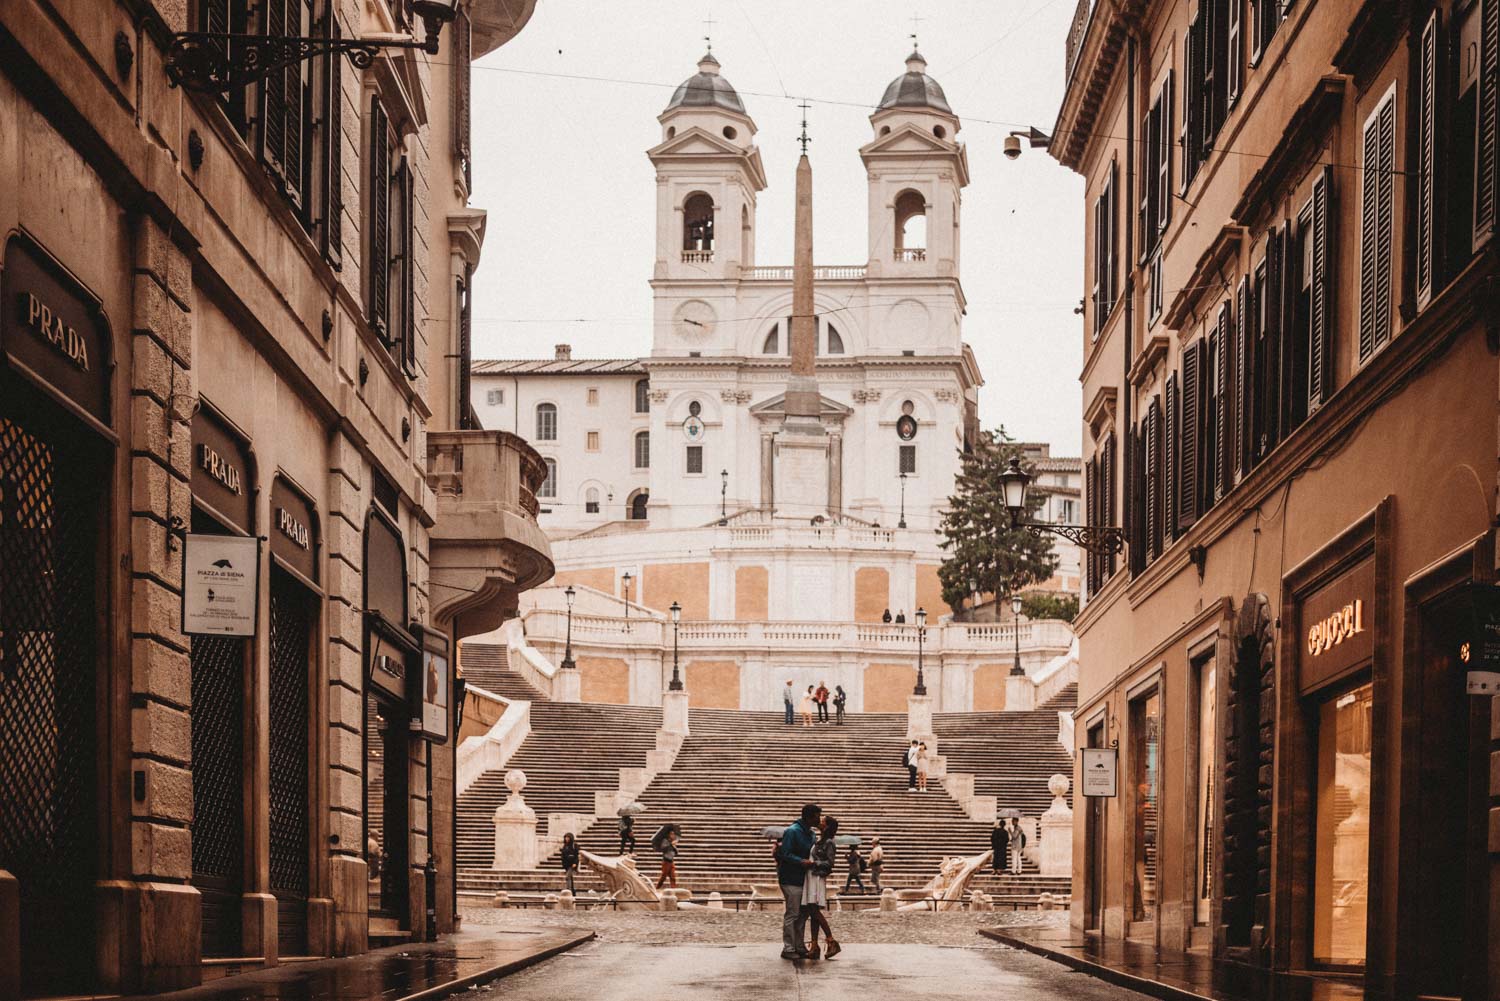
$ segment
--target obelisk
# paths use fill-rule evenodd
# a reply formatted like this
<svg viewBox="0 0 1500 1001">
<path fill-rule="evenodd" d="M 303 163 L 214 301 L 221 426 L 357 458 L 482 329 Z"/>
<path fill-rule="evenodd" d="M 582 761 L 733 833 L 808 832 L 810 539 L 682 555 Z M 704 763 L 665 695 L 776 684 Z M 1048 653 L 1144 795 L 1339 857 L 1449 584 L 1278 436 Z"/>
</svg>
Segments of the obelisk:
<svg viewBox="0 0 1500 1001">
<path fill-rule="evenodd" d="M 790 326 L 790 371 L 784 404 L 784 429 L 795 433 L 824 434 L 820 418 L 820 398 L 815 375 L 817 327 L 813 290 L 812 187 L 812 169 L 804 147 L 796 170 L 795 193 L 795 233 L 792 312 Z"/>
</svg>

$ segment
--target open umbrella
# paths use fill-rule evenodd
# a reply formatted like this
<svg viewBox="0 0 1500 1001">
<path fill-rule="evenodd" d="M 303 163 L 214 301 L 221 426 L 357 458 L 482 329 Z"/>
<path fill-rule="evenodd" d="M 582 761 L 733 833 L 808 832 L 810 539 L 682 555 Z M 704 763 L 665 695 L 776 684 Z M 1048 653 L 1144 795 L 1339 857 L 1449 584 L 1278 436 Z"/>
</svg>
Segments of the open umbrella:
<svg viewBox="0 0 1500 1001">
<path fill-rule="evenodd" d="M 1020 810 L 1012 808 L 1002 809 L 997 811 L 997 817 L 1001 819 L 1022 819 L 1022 814 Z"/>
<path fill-rule="evenodd" d="M 761 829 L 760 836 L 770 841 L 778 841 L 782 839 L 786 828 L 781 826 L 769 826 Z"/>
<path fill-rule="evenodd" d="M 640 814 L 646 811 L 646 806 L 638 801 L 634 801 L 619 808 L 617 812 L 619 816 L 628 816 L 632 817 Z"/>
<path fill-rule="evenodd" d="M 861 836 L 853 834 L 841 834 L 835 836 L 834 841 L 837 847 L 847 847 L 860 845 L 864 842 Z"/>
<path fill-rule="evenodd" d="M 676 832 L 679 838 L 682 836 L 681 826 L 675 823 L 669 823 L 662 826 L 651 836 L 650 843 L 654 849 L 659 850 L 668 837 L 670 833 Z"/>
</svg>

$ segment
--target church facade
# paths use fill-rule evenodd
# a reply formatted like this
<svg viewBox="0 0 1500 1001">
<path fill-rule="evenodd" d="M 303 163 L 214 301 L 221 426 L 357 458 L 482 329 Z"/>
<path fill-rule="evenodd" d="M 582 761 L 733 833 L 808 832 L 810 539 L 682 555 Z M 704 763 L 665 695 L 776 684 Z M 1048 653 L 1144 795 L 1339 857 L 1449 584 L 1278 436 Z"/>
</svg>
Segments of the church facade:
<svg viewBox="0 0 1500 1001">
<path fill-rule="evenodd" d="M 798 166 L 796 254 L 792 267 L 757 263 L 755 202 L 768 183 L 753 120 L 710 52 L 660 115 L 660 142 L 646 152 L 657 171 L 652 351 L 646 358 L 584 360 L 559 344 L 552 359 L 476 361 L 472 401 L 483 426 L 517 432 L 538 448 L 549 474 L 538 496 L 558 571 L 553 587 L 526 598 L 536 609 L 561 607 L 563 585 L 590 591 L 589 616 L 663 615 L 675 602 L 692 635 L 688 676 L 713 677 L 714 705 L 771 708 L 788 677 L 844 684 L 854 708 L 903 708 L 919 671 L 915 612 L 925 609 L 937 645 L 939 620 L 952 612 L 942 598 L 938 526 L 965 449 L 978 433 L 979 368 L 961 333 L 966 302 L 960 280 L 961 200 L 970 175 L 958 117 L 915 50 L 871 116 L 872 138 L 859 150 L 868 173 L 868 254 L 864 262 L 818 267 L 812 261 L 811 166 L 805 153 Z M 578 657 L 585 698 L 653 703 L 672 665 L 628 649 Z M 981 692 L 1004 684 L 974 678 L 987 655 L 959 628 L 945 650 L 922 643 L 926 681 L 939 692 L 938 708 L 998 707 Z M 804 630 L 857 627 L 831 657 L 810 653 Z M 702 630 L 704 623 L 786 624 L 749 637 Z M 990 624 L 985 635 L 1006 655 L 1007 673 L 1015 637 Z M 1037 668 L 1068 645 L 1053 635 L 1048 650 L 1030 649 L 1027 658 Z M 527 614 L 527 633 L 539 644 L 541 623 Z"/>
</svg>

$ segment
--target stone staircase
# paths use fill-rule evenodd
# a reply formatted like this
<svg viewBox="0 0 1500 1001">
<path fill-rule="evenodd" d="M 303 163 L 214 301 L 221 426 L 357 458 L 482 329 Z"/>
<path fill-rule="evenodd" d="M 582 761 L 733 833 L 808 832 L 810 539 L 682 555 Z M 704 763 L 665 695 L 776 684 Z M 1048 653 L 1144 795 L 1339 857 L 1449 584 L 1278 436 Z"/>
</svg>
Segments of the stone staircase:
<svg viewBox="0 0 1500 1001">
<path fill-rule="evenodd" d="M 841 832 L 880 837 L 887 853 L 882 885 L 910 889 L 928 882 L 944 857 L 988 851 L 990 824 L 970 819 L 934 776 L 926 794 L 908 793 L 902 756 L 906 743 L 906 714 L 851 714 L 845 726 L 787 727 L 780 713 L 693 709 L 690 733 L 672 765 L 635 796 L 648 808 L 636 821 L 637 853 L 643 871 L 654 874 L 659 861 L 647 842 L 661 823 L 676 822 L 684 829 L 678 866 L 680 883 L 696 892 L 747 892 L 751 883 L 774 882 L 774 864 L 760 828 L 791 822 L 804 802 L 815 801 L 841 820 Z M 523 794 L 540 819 L 552 810 L 586 811 L 595 790 L 615 787 L 613 768 L 639 763 L 653 746 L 661 711 L 624 706 L 574 705 L 534 702 L 531 734 L 507 767 L 523 767 L 532 783 Z M 938 752 L 947 756 L 949 771 L 976 771 L 981 788 L 1034 819 L 1051 803 L 1045 781 L 1056 771 L 1071 773 L 1067 756 L 1056 743 L 1057 723 L 1055 708 L 1022 714 L 958 714 L 940 717 Z M 493 835 L 489 818 L 504 797 L 503 775 L 488 773 L 459 802 L 459 890 L 476 893 L 561 890 L 563 881 L 555 854 L 534 871 L 492 870 Z M 1002 898 L 1034 898 L 1041 893 L 1067 894 L 1067 877 L 1041 877 L 1030 861 L 1021 876 L 998 877 L 988 872 L 970 885 Z M 603 812 L 578 835 L 584 849 L 611 856 L 618 850 L 616 818 Z M 602 889 L 602 883 L 583 873 L 578 889 Z M 833 880 L 841 887 L 845 870 L 841 859 Z M 991 743 L 1002 750 L 993 758 L 987 748 Z"/>
<path fill-rule="evenodd" d="M 461 648 L 461 661 L 464 677 L 466 682 L 509 700 L 538 702 L 546 699 L 545 695 L 534 687 L 519 674 L 510 669 L 506 647 L 502 645 L 464 643 Z"/>
</svg>

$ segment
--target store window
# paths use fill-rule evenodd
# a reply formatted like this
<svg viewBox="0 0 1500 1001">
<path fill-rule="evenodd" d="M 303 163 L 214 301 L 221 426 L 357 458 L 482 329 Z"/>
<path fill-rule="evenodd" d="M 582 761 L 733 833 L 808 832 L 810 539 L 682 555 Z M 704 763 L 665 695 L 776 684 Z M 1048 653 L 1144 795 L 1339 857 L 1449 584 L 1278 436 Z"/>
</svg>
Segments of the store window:
<svg viewBox="0 0 1500 1001">
<path fill-rule="evenodd" d="M 1368 681 L 1320 701 L 1317 711 L 1317 769 L 1314 862 L 1313 962 L 1318 965 L 1343 966 L 1365 965 L 1369 862 L 1373 684 Z"/>
<path fill-rule="evenodd" d="M 1194 922 L 1199 925 L 1207 925 L 1210 921 L 1214 876 L 1215 857 L 1218 835 L 1214 806 L 1217 679 L 1215 658 L 1211 655 L 1195 663 L 1198 687 L 1197 794 L 1196 860 L 1195 867 L 1196 892 Z"/>
<path fill-rule="evenodd" d="M 1161 696 L 1159 690 L 1154 690 L 1130 704 L 1130 729 L 1132 749 L 1131 774 L 1135 792 L 1132 846 L 1133 882 L 1131 921 L 1151 921 L 1155 918 L 1157 893 L 1161 751 Z"/>
</svg>

